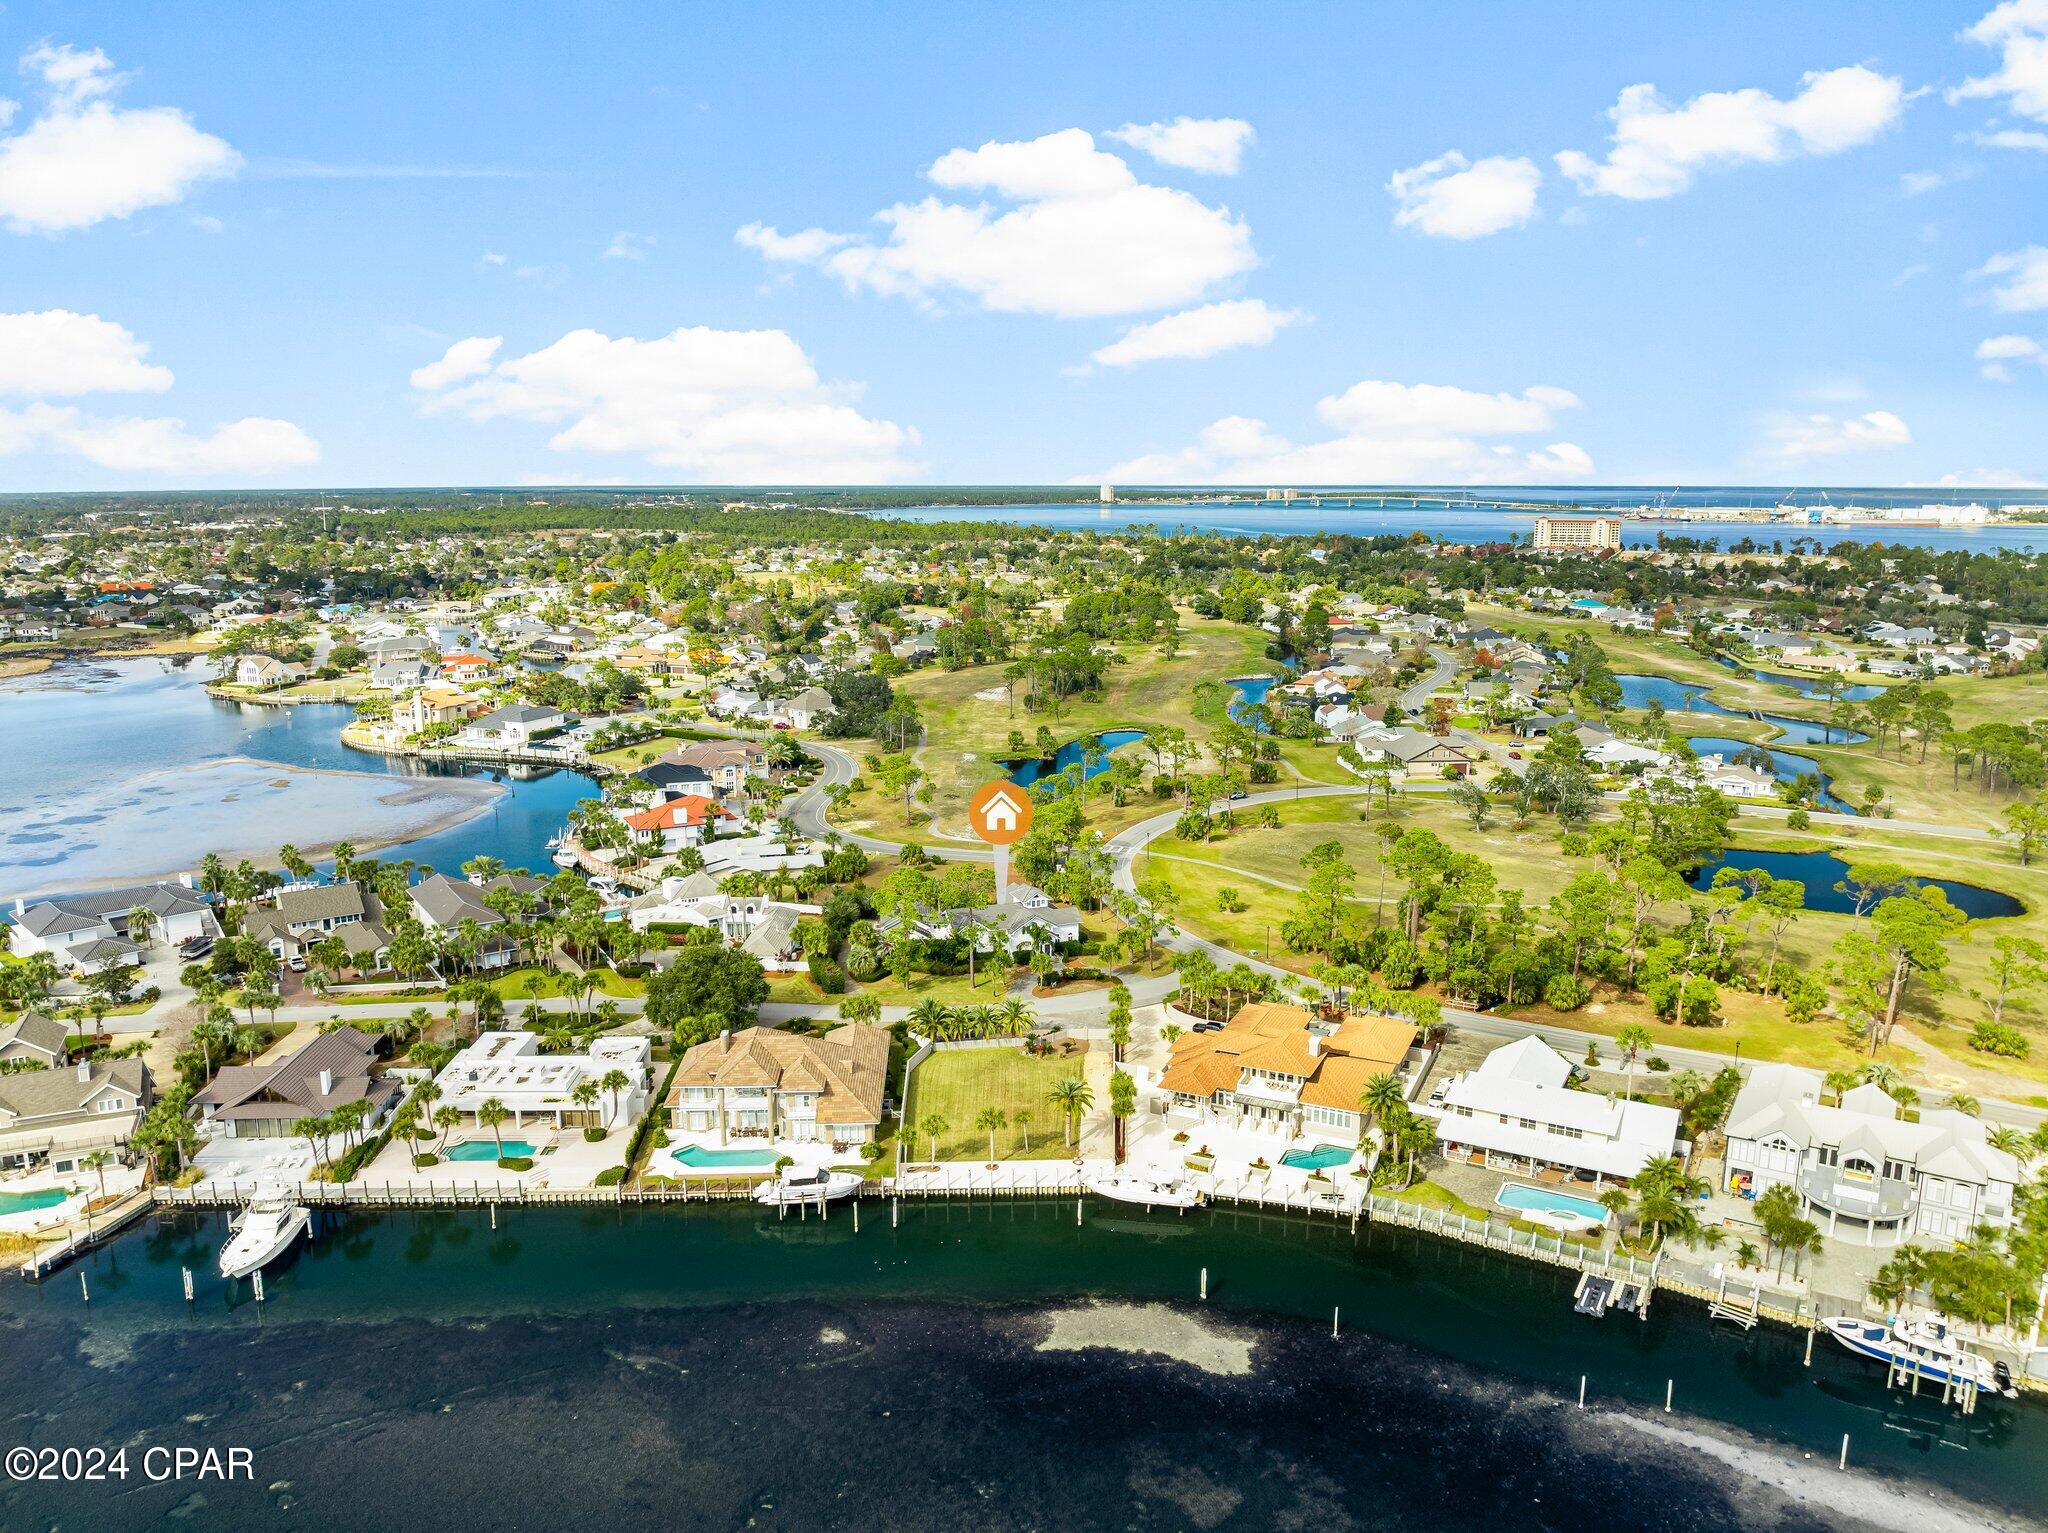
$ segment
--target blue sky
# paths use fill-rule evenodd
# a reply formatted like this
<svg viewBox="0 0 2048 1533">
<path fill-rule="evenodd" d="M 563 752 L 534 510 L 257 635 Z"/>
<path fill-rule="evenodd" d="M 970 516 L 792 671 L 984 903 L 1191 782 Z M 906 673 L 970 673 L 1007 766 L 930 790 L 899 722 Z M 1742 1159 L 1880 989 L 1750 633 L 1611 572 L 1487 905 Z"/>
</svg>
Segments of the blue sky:
<svg viewBox="0 0 2048 1533">
<path fill-rule="evenodd" d="M 1973 484 L 2048 478 L 2048 0 L 1960 5 L 920 6 L 51 6 L 0 7 L 0 195 L 0 489 L 792 481 L 1530 481 Z"/>
</svg>

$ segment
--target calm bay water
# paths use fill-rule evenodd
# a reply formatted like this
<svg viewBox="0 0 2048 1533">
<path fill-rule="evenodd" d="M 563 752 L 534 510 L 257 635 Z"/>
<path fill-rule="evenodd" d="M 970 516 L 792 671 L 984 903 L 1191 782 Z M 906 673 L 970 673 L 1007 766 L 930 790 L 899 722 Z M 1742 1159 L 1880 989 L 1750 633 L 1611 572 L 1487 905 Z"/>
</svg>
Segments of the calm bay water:
<svg viewBox="0 0 2048 1533">
<path fill-rule="evenodd" d="M 184 865 L 152 853 L 146 834 L 128 836 L 117 850 L 99 846 L 95 816 L 75 811 L 95 798 L 120 797 L 143 778 L 166 820 L 202 811 L 198 799 L 181 807 L 176 769 L 237 757 L 355 775 L 352 779 L 311 779 L 296 790 L 316 794 L 325 780 L 352 803 L 362 799 L 361 783 L 396 778 L 426 782 L 449 775 L 491 777 L 510 789 L 480 816 L 379 853 L 389 858 L 410 858 L 450 871 L 478 853 L 545 872 L 549 863 L 545 844 L 577 801 L 598 791 L 591 779 L 566 771 L 516 779 L 503 770 L 445 766 L 354 751 L 341 744 L 338 732 L 353 714 L 346 705 L 258 706 L 217 701 L 203 692 L 210 673 L 205 664 L 141 658 L 62 663 L 43 674 L 0 682 L 0 732 L 26 746 L 0 780 L 0 818 L 11 836 L 0 857 L 10 885 L 62 891 L 68 871 L 80 879 L 90 851 L 95 878 L 111 849 L 139 874 Z M 260 846 L 294 838 L 290 825 L 262 824 L 229 845 Z M 379 818 L 373 811 L 362 835 L 371 835 Z"/>
<path fill-rule="evenodd" d="M 919 522 L 962 521 L 1073 531 L 1187 532 L 1245 537 L 1343 535 L 1360 537 L 1405 536 L 1419 531 L 1440 542 L 1479 543 L 1529 538 L 1537 512 L 1491 508 L 1468 492 L 1451 492 L 1441 501 L 1379 501 L 1367 494 L 1324 504 L 1222 504 L 1197 500 L 1184 504 L 1089 503 L 901 508 L 877 514 L 889 519 Z M 1965 529 L 1868 524 L 1845 526 L 1737 521 L 1663 522 L 1623 521 L 1624 547 L 1655 547 L 1661 538 L 1678 537 L 1724 546 L 1749 538 L 1764 549 L 1814 544 L 1824 550 L 1842 542 L 1993 553 L 2005 548 L 2030 553 L 2048 549 L 2048 524 L 2016 524 Z M 1638 489 L 1571 489 L 1554 492 L 1564 514 L 1612 513 L 1656 497 Z M 1953 497 L 1919 490 L 1859 501 L 1913 506 Z M 2041 505 L 2040 493 L 1998 492 L 1989 503 Z M 1728 505 L 1741 497 L 1728 492 L 1711 492 L 1720 498 L 1699 504 Z M 1515 491 L 1512 499 L 1526 501 L 1547 493 Z M 1770 491 L 1755 504 L 1777 504 Z"/>
<path fill-rule="evenodd" d="M 1482 1527 L 1602 1529 L 1833 1526 L 1830 1487 L 1926 1481 L 1981 1502 L 2035 1514 L 2048 1500 L 2048 1410 L 1997 1400 L 1971 1418 L 1885 1391 L 1881 1376 L 1824 1342 L 1807 1369 L 1792 1333 L 1714 1329 L 1690 1302 L 1663 1295 L 1647 1321 L 1572 1317 L 1567 1274 L 1419 1236 L 1240 1212 L 1158 1215 L 1031 1203 L 906 1205 L 894 1230 L 881 1203 L 799 1223 L 747 1209 L 540 1210 L 463 1213 L 326 1216 L 314 1243 L 271 1274 L 265 1306 L 209 1276 L 222 1218 L 165 1215 L 88 1258 L 89 1309 L 69 1271 L 40 1287 L 0 1286 L 0 1386 L 13 1442 L 196 1442 L 256 1449 L 252 1486 L 153 1489 L 0 1488 L 0 1526 L 143 1527 L 182 1505 L 206 1528 L 269 1528 L 286 1507 L 321 1527 L 610 1526 L 1097 1527 Z M 1250 1373 L 1220 1377 L 1148 1354 L 1040 1351 L 1046 1310 L 1096 1298 L 1163 1303 L 1253 1341 Z M 1620 1428 L 1602 1407 L 1682 1428 L 1717 1423 L 1790 1455 L 1812 1478 L 1811 1507 L 1764 1516 L 1739 1475 L 1693 1448 L 1668 1449 Z M 1840 1481 L 1832 1462 L 1846 1431 L 1854 1472 Z M 179 1298 L 179 1267 L 196 1272 L 196 1303 Z M 1677 1417 L 1660 1415 L 1665 1379 L 1676 1379 Z M 1593 1413 L 1571 1406 L 1584 1373 Z M 1193 1301 L 1204 1266 L 1211 1300 Z"/>
</svg>

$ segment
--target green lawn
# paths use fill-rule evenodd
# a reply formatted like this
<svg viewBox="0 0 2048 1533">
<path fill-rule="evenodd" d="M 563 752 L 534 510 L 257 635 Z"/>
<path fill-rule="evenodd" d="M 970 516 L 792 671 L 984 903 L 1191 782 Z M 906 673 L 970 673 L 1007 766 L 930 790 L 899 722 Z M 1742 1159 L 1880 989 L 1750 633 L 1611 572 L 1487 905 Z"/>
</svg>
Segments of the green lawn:
<svg viewBox="0 0 2048 1533">
<path fill-rule="evenodd" d="M 1004 1112 L 1009 1123 L 994 1135 L 998 1159 L 1061 1159 L 1074 1153 L 1063 1144 L 1058 1111 L 1047 1098 L 1059 1079 L 1084 1074 L 1083 1054 L 1029 1057 L 1016 1048 L 937 1049 L 913 1072 L 905 1122 L 914 1138 L 914 1154 L 922 1159 L 930 1151 L 930 1141 L 917 1127 L 928 1115 L 937 1114 L 950 1126 L 936 1141 L 941 1160 L 984 1160 L 989 1152 L 989 1135 L 973 1126 L 980 1111 L 991 1106 Z M 1018 1112 L 1029 1113 L 1028 1136 L 1016 1126 Z"/>
</svg>

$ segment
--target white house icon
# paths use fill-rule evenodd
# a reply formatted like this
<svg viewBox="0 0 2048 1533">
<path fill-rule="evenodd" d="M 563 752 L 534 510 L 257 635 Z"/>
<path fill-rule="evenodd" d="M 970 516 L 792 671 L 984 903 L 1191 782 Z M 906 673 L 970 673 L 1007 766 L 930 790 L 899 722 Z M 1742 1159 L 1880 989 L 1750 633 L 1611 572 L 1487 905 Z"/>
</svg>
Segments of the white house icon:
<svg viewBox="0 0 2048 1533">
<path fill-rule="evenodd" d="M 991 831 L 1008 832 L 1016 829 L 1021 806 L 1005 792 L 997 792 L 983 807 L 982 816 L 985 827 Z"/>
</svg>

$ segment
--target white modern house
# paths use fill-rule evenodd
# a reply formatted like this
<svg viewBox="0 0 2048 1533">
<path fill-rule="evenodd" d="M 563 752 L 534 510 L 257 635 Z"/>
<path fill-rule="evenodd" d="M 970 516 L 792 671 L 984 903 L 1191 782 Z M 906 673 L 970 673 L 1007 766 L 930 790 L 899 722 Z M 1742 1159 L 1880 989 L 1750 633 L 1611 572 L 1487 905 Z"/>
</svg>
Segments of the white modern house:
<svg viewBox="0 0 2048 1533">
<path fill-rule="evenodd" d="M 646 1107 L 650 1081 L 651 1040 L 647 1037 L 598 1035 L 584 1053 L 543 1054 L 540 1035 L 526 1030 L 486 1031 L 457 1055 L 436 1078 L 443 1106 L 453 1107 L 467 1126 L 479 1126 L 478 1113 L 485 1103 L 496 1099 L 510 1114 L 500 1130 L 510 1135 L 531 1126 L 591 1126 L 616 1128 L 636 1121 Z M 586 1080 L 599 1086 L 598 1100 L 588 1107 L 575 1101 L 576 1088 Z M 601 1084 L 615 1070 L 626 1076 L 630 1084 L 614 1093 Z"/>
<path fill-rule="evenodd" d="M 1571 1064 L 1541 1039 L 1532 1034 L 1491 1053 L 1477 1067 L 1452 1078 L 1441 1099 L 1415 1110 L 1437 1120 L 1438 1136 L 1447 1156 L 1477 1159 L 1490 1168 L 1530 1175 L 1550 1168 L 1596 1184 L 1631 1180 L 1649 1160 L 1689 1151 L 1678 1138 L 1680 1119 L 1675 1109 L 1570 1087 Z"/>
<path fill-rule="evenodd" d="M 1726 1190 L 1752 1198 L 1777 1185 L 1790 1185 L 1799 1195 L 1803 1211 L 1824 1211 L 1828 1235 L 1861 1228 L 1865 1245 L 1892 1244 L 1919 1237 L 1951 1242 L 1966 1239 L 1979 1224 L 2002 1228 L 2011 1223 L 2020 1167 L 2015 1157 L 1990 1145 L 1982 1121 L 1946 1108 L 1924 1108 L 1911 1115 L 1878 1086 L 1869 1082 L 1824 1102 L 1822 1076 L 1788 1064 L 1756 1065 L 1731 1108 L 1727 1125 Z"/>
<path fill-rule="evenodd" d="M 514 704 L 501 707 L 474 719 L 464 726 L 458 737 L 461 744 L 484 749 L 514 750 L 524 748 L 543 736 L 564 728 L 569 720 L 560 709 L 524 704 Z"/>
</svg>

